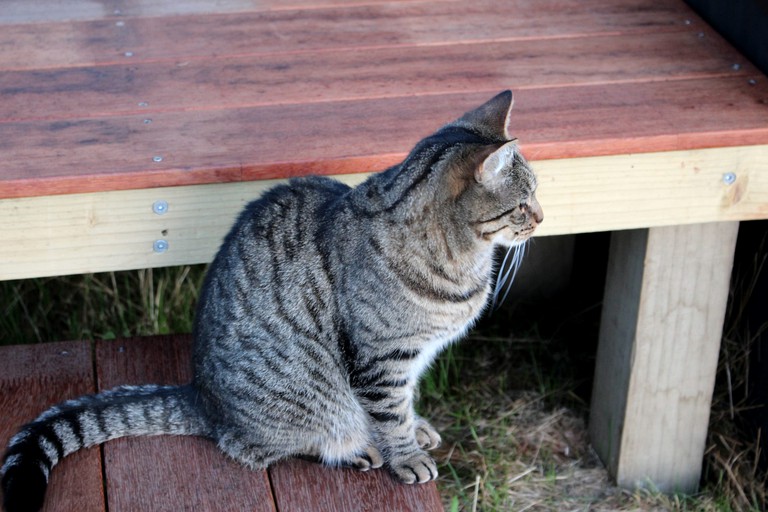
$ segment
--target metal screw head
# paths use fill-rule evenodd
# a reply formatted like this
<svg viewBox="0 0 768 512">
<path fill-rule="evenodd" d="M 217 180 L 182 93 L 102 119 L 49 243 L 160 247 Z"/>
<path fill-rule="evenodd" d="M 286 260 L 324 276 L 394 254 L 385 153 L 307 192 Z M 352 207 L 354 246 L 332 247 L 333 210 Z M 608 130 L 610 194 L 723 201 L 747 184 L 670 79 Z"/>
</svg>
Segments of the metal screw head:
<svg viewBox="0 0 768 512">
<path fill-rule="evenodd" d="M 756 85 L 757 83 L 758 82 L 754 79 L 749 79 L 748 82 L 749 85 Z"/>
<path fill-rule="evenodd" d="M 158 200 L 153 203 L 152 208 L 153 212 L 158 215 L 162 215 L 167 213 L 169 205 L 168 205 L 167 201 L 163 200 Z"/>
<path fill-rule="evenodd" d="M 123 21 L 117 21 L 115 24 L 116 26 L 121 27 L 125 26 L 125 22 Z"/>
<path fill-rule="evenodd" d="M 143 102 L 139 102 L 138 105 L 140 107 L 147 107 L 149 105 L 148 102 L 142 101 Z"/>
<path fill-rule="evenodd" d="M 159 239 L 153 242 L 153 251 L 156 253 L 163 253 L 167 251 L 169 247 L 169 245 L 167 241 L 162 239 Z"/>
<path fill-rule="evenodd" d="M 154 156 L 152 160 L 157 163 L 161 162 L 163 161 L 163 157 L 158 155 L 159 156 Z"/>
<path fill-rule="evenodd" d="M 741 69 L 741 65 L 739 63 L 735 63 L 732 65 L 732 69 L 735 71 L 737 71 Z"/>
<path fill-rule="evenodd" d="M 147 118 L 143 120 L 143 123 L 146 124 L 150 124 L 152 123 L 152 119 L 148 118 Z"/>
<path fill-rule="evenodd" d="M 735 182 L 737 178 L 736 174 L 732 172 L 729 172 L 724 174 L 723 173 L 722 180 L 726 185 L 730 185 Z"/>
<path fill-rule="evenodd" d="M 687 25 L 691 25 L 692 21 L 690 19 L 686 19 L 685 21 L 684 19 L 684 24 Z"/>
<path fill-rule="evenodd" d="M 124 53 L 125 57 L 131 57 L 135 54 L 133 52 L 129 51 L 128 51 Z"/>
</svg>

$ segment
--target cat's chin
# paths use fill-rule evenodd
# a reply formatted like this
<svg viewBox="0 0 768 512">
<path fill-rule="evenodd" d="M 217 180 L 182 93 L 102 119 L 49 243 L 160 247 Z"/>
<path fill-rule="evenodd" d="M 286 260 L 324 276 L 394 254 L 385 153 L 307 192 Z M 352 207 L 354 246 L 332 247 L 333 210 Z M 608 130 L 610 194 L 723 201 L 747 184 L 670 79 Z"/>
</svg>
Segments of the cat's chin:
<svg viewBox="0 0 768 512">
<path fill-rule="evenodd" d="M 524 246 L 532 237 L 533 232 L 532 230 L 529 234 L 519 235 L 512 239 L 505 237 L 500 237 L 493 241 L 498 245 L 510 249 Z"/>
</svg>

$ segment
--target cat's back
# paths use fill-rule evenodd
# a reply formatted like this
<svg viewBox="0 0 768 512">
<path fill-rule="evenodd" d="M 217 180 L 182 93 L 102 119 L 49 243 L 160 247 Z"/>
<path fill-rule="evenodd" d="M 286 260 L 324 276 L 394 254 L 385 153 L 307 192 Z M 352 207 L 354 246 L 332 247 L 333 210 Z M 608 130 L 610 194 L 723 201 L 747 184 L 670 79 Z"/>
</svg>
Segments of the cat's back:
<svg viewBox="0 0 768 512">
<path fill-rule="evenodd" d="M 292 324 L 320 309 L 327 310 L 330 283 L 321 270 L 318 235 L 337 202 L 349 191 L 349 187 L 335 180 L 319 177 L 307 177 L 292 180 L 269 190 L 260 198 L 248 204 L 225 239 L 209 270 L 201 292 L 195 330 L 196 345 L 201 348 L 210 344 L 211 340 L 257 338 L 274 333 L 273 326 Z M 272 318 L 283 318 L 287 322 L 273 322 Z"/>
</svg>

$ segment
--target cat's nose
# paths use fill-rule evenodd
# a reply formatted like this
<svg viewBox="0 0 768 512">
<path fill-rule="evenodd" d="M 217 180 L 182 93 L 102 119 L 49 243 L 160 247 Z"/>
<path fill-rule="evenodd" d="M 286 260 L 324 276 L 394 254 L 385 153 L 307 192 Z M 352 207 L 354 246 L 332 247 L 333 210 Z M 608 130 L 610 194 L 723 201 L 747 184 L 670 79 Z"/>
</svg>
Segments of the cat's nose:
<svg viewBox="0 0 768 512">
<path fill-rule="evenodd" d="M 540 205 L 536 199 L 532 197 L 532 200 L 529 205 L 530 209 L 530 213 L 533 218 L 537 224 L 540 224 L 544 219 L 543 211 Z"/>
</svg>

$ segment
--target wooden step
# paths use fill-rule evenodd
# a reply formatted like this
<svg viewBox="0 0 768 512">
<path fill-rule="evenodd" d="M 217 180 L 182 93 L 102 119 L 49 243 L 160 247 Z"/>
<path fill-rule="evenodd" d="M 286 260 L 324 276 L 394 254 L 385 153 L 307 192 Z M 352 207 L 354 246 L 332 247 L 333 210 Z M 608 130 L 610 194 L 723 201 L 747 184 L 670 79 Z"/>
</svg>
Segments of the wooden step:
<svg viewBox="0 0 768 512">
<path fill-rule="evenodd" d="M 285 461 L 265 471 L 251 471 L 228 459 L 206 440 L 190 437 L 161 436 L 157 437 L 118 439 L 99 447 L 81 451 L 65 459 L 52 474 L 45 511 L 96 510 L 129 511 L 230 510 L 269 511 L 299 511 L 315 509 L 322 502 L 324 510 L 335 511 L 399 510 L 438 511 L 442 506 L 434 483 L 418 486 L 406 486 L 398 483 L 384 470 L 361 473 L 345 469 L 337 470 L 301 461 Z M 105 390 L 121 384 L 157 383 L 162 384 L 184 383 L 190 379 L 190 336 L 182 335 L 97 342 L 93 354 L 89 342 L 76 342 L 0 347 L 0 409 L 7 412 L 0 421 L 0 443 L 4 446 L 20 425 L 32 419 L 50 404 L 96 390 Z M 104 483 L 102 487 L 102 451 Z"/>
<path fill-rule="evenodd" d="M 4 157 L 0 199 L 292 177 L 296 175 L 361 173 L 379 170 L 398 161 L 417 140 L 503 89 L 514 88 L 517 100 L 512 128 L 530 159 L 536 160 L 766 144 L 768 80 L 681 2 L 662 3 L 651 0 L 576 1 L 554 0 L 510 8 L 513 13 L 500 16 L 494 1 L 462 2 L 450 0 L 345 2 L 338 0 L 306 1 L 286 4 L 237 2 L 224 6 L 209 1 L 164 3 L 134 2 L 122 9 L 93 9 L 92 2 L 74 1 L 66 15 L 51 1 L 14 5 L 0 13 L 0 144 Z"/>
</svg>

